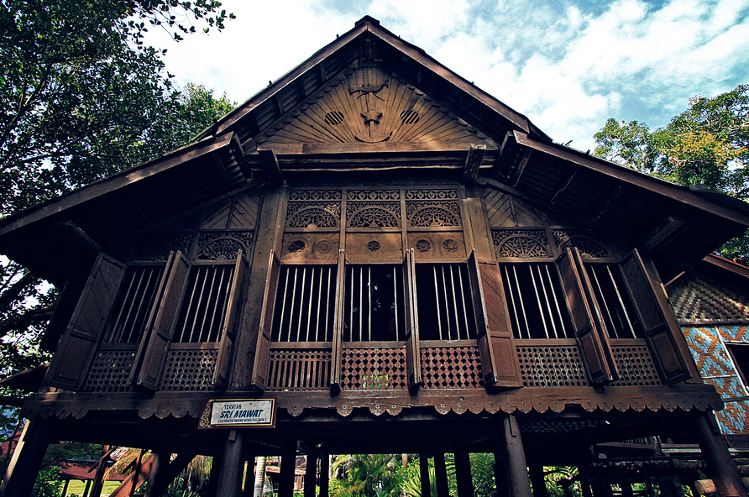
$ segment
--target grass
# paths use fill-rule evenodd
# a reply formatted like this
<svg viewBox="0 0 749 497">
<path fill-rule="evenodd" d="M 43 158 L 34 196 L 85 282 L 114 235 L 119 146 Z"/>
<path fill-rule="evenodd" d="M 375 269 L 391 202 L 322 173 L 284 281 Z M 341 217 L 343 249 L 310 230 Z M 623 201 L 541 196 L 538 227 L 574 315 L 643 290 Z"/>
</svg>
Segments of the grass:
<svg viewBox="0 0 749 497">
<path fill-rule="evenodd" d="M 67 496 L 71 496 L 75 495 L 82 496 L 85 490 L 85 481 L 81 480 L 71 480 L 68 486 L 68 488 L 65 494 Z M 111 494 L 115 489 L 119 487 L 120 482 L 112 481 L 106 481 L 103 486 L 102 495 L 103 496 Z"/>
</svg>

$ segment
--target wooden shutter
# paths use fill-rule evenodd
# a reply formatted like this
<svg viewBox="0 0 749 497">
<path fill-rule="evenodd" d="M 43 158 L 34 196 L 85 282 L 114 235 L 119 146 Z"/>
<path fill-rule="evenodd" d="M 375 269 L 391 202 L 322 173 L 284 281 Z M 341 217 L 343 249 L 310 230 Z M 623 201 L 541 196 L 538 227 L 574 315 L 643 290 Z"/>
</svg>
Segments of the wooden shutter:
<svg viewBox="0 0 749 497">
<path fill-rule="evenodd" d="M 406 338 L 406 354 L 408 387 L 412 392 L 418 389 L 423 383 L 421 375 L 421 359 L 419 345 L 419 328 L 416 284 L 416 275 L 414 249 L 412 248 L 406 251 L 406 256 L 403 266 L 405 292 L 404 293 L 405 304 Z"/>
<path fill-rule="evenodd" d="M 672 383 L 686 379 L 691 376 L 676 341 L 677 337 L 681 333 L 675 318 L 668 314 L 672 312 L 661 286 L 653 280 L 648 272 L 636 248 L 622 261 L 620 265 L 628 290 L 637 310 L 637 314 L 644 331 L 650 350 L 663 381 L 667 383 Z"/>
<path fill-rule="evenodd" d="M 229 365 L 234 339 L 236 335 L 236 319 L 239 312 L 242 287 L 245 275 L 246 267 L 242 251 L 239 250 L 236 261 L 231 285 L 228 289 L 229 293 L 224 317 L 216 366 L 213 377 L 213 383 L 216 388 L 224 389 L 226 387 Z"/>
<path fill-rule="evenodd" d="M 272 326 L 273 322 L 275 303 L 277 292 L 277 286 L 280 270 L 280 263 L 274 251 L 270 250 L 269 260 L 265 283 L 265 287 L 262 305 L 257 341 L 255 351 L 251 381 L 251 385 L 255 388 L 263 391 L 266 387 L 269 364 L 269 356 Z"/>
<path fill-rule="evenodd" d="M 166 360 L 183 293 L 185 288 L 189 272 L 189 263 L 179 250 L 170 254 L 165 271 L 165 278 L 156 299 L 137 354 L 135 363 L 131 376 L 133 386 L 155 391 L 158 387 Z"/>
<path fill-rule="evenodd" d="M 590 383 L 594 385 L 600 385 L 608 383 L 618 378 L 616 368 L 605 331 L 603 322 L 591 289 L 590 283 L 582 263 L 578 248 L 568 249 L 560 258 L 557 263 L 561 277 L 565 294 L 581 356 L 586 368 Z"/>
<path fill-rule="evenodd" d="M 96 347 L 100 339 L 126 270 L 125 265 L 101 253 L 97 258 L 53 359 L 46 382 L 49 386 L 74 390 L 80 389 L 96 352 Z"/>
<path fill-rule="evenodd" d="M 339 394 L 341 386 L 343 345 L 343 325 L 345 282 L 345 258 L 344 249 L 339 249 L 337 268 L 334 311 L 334 321 L 332 347 L 330 388 L 332 394 Z"/>
<path fill-rule="evenodd" d="M 485 387 L 521 387 L 522 383 L 519 376 L 519 371 L 512 333 L 507 316 L 504 293 L 497 265 L 492 262 L 478 262 L 475 248 L 469 257 L 468 265 L 480 357 L 481 357 L 483 379 Z"/>
</svg>

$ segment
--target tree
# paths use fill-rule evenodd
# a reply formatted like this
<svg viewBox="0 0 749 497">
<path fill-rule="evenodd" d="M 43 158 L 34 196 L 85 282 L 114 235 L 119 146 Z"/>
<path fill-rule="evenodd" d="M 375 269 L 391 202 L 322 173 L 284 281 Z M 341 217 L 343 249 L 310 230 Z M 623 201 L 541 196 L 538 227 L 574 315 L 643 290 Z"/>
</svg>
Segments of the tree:
<svg viewBox="0 0 749 497">
<path fill-rule="evenodd" d="M 673 118 L 665 128 L 651 131 L 647 125 L 634 121 L 620 121 L 610 118 L 599 132 L 595 134 L 596 144 L 595 155 L 662 178 L 690 187 L 701 186 L 721 191 L 743 200 L 749 200 L 749 85 L 740 85 L 732 91 L 710 98 L 698 96 L 690 99 L 689 108 Z M 730 241 L 719 250 L 724 257 L 746 264 L 749 263 L 749 231 L 744 236 Z"/>
<path fill-rule="evenodd" d="M 226 20 L 231 17 L 216 0 L 56 0 L 0 0 L 0 139 L 0 217 L 7 216 L 182 146 L 234 106 L 225 96 L 214 98 L 213 92 L 195 84 L 176 89 L 160 57 L 164 53 L 144 44 L 144 33 L 153 28 L 170 30 L 176 40 L 198 29 L 222 29 Z M 0 376 L 37 364 L 45 357 L 38 350 L 39 341 L 57 294 L 21 266 L 0 257 Z"/>
</svg>

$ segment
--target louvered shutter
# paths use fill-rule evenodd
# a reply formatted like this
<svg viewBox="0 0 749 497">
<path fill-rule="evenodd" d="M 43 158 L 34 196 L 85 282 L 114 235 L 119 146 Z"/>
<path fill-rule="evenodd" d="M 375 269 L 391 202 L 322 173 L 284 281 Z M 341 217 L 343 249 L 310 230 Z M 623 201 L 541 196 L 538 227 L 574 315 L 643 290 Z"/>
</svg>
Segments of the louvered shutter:
<svg viewBox="0 0 749 497">
<path fill-rule="evenodd" d="M 222 389 L 226 387 L 229 365 L 234 339 L 236 335 L 236 320 L 239 312 L 242 287 L 246 270 L 246 264 L 244 260 L 242 251 L 239 250 L 234 268 L 232 281 L 230 287 L 222 326 L 218 357 L 216 366 L 213 377 L 213 383 L 215 387 Z"/>
<path fill-rule="evenodd" d="M 253 369 L 251 379 L 251 385 L 258 390 L 263 390 L 266 388 L 269 365 L 269 356 L 271 336 L 277 290 L 277 286 L 280 270 L 280 262 L 272 249 L 270 253 L 265 283 L 265 289 L 263 299 L 257 340 L 253 365 Z"/>
<path fill-rule="evenodd" d="M 404 291 L 406 317 L 405 315 L 406 327 L 406 355 L 408 384 L 409 390 L 414 391 L 418 389 L 423 383 L 421 373 L 421 360 L 419 344 L 419 328 L 416 283 L 416 275 L 414 249 L 410 249 L 406 251 L 406 256 L 403 266 L 405 293 Z"/>
<path fill-rule="evenodd" d="M 345 255 L 343 249 L 339 249 L 337 268 L 335 296 L 333 333 L 332 348 L 330 389 L 333 394 L 339 393 L 341 388 L 343 351 L 343 324 L 344 304 L 345 282 Z"/>
</svg>

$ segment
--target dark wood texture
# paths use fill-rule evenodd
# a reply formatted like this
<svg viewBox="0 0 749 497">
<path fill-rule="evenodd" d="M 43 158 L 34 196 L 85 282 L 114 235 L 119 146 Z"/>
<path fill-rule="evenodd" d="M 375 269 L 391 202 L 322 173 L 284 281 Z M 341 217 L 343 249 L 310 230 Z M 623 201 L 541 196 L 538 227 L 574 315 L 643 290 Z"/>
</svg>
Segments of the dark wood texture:
<svg viewBox="0 0 749 497">
<path fill-rule="evenodd" d="M 236 323 L 241 305 L 241 301 L 242 291 L 247 265 L 243 257 L 242 251 L 240 248 L 235 264 L 233 278 L 229 291 L 229 296 L 223 321 L 217 362 L 213 377 L 213 384 L 218 388 L 223 389 L 227 386 L 228 372 L 233 344 L 236 336 Z"/>
<path fill-rule="evenodd" d="M 339 249 L 338 254 L 335 295 L 336 299 L 334 310 L 334 317 L 331 368 L 330 389 L 333 394 L 340 392 L 342 376 L 343 346 L 343 324 L 345 277 L 345 253 L 343 249 Z"/>
<path fill-rule="evenodd" d="M 616 370 L 612 368 L 613 360 L 611 352 L 605 337 L 605 331 L 601 329 L 601 320 L 596 313 L 595 302 L 590 301 L 589 284 L 577 250 L 568 249 L 557 262 L 576 337 L 578 342 L 581 356 L 585 364 L 590 383 L 596 385 L 609 383 L 616 378 Z"/>
<path fill-rule="evenodd" d="M 125 273 L 125 265 L 101 253 L 95 263 L 66 331 L 63 336 L 47 375 L 46 384 L 50 386 L 74 390 L 79 389 L 85 378 L 113 304 Z"/>
<path fill-rule="evenodd" d="M 219 495 L 222 497 L 240 497 L 241 493 L 244 467 L 244 461 L 243 432 L 240 430 L 230 430 L 227 435 L 224 448 L 224 452 L 219 471 L 218 481 Z"/>
<path fill-rule="evenodd" d="M 268 368 L 271 333 L 278 280 L 280 269 L 280 262 L 272 249 L 269 256 L 268 267 L 266 275 L 260 318 L 259 329 L 257 333 L 257 343 L 255 349 L 255 359 L 252 371 L 251 385 L 260 390 L 265 390 L 267 382 Z"/>
<path fill-rule="evenodd" d="M 416 282 L 415 274 L 416 274 L 414 253 L 414 249 L 409 249 L 406 253 L 406 257 L 403 265 L 405 286 L 406 338 L 406 353 L 407 383 L 410 391 L 415 392 L 423 384 L 421 366 L 421 357 L 419 349 L 419 327 Z"/>
<path fill-rule="evenodd" d="M 178 251 L 172 255 L 165 271 L 166 281 L 161 295 L 157 296 L 155 312 L 144 334 L 132 376 L 132 382 L 136 386 L 150 390 L 157 390 L 160 381 L 173 331 L 189 271 L 189 263 L 182 253 Z"/>
<path fill-rule="evenodd" d="M 447 472 L 444 453 L 440 450 L 436 450 L 434 454 L 434 463 L 437 497 L 449 497 L 449 490 Z"/>
<path fill-rule="evenodd" d="M 690 374 L 676 341 L 684 339 L 674 317 L 662 288 L 651 279 L 639 253 L 635 250 L 620 264 L 628 290 L 636 304 L 638 317 L 642 325 L 652 354 L 662 378 L 665 383 L 672 383 L 689 378 Z"/>
<path fill-rule="evenodd" d="M 429 459 L 427 453 L 419 453 L 419 459 L 420 481 L 421 496 L 426 497 L 431 497 L 431 486 L 429 468 Z"/>
<path fill-rule="evenodd" d="M 498 269 L 495 263 L 479 263 L 474 249 L 468 261 L 469 272 L 478 337 L 478 343 L 481 359 L 483 379 L 485 386 L 518 387 L 523 386 L 520 380 L 512 334 L 507 317 L 503 290 Z"/>
<path fill-rule="evenodd" d="M 50 442 L 48 430 L 43 421 L 27 421 L 24 427 L 21 436 L 10 461 L 0 488 L 0 494 L 4 497 L 28 497 L 31 493 L 48 446 Z"/>
<path fill-rule="evenodd" d="M 514 415 L 508 414 L 503 417 L 503 422 L 502 426 L 504 442 L 502 449 L 503 457 L 509 485 L 508 494 L 514 497 L 532 497 L 525 454 L 520 428 Z"/>
<path fill-rule="evenodd" d="M 720 495 L 725 496 L 747 497 L 747 491 L 743 483 L 738 469 L 729 452 L 727 444 L 712 420 L 708 418 L 709 414 L 700 414 L 695 420 L 695 427 L 699 440 L 700 447 L 705 457 L 708 467 L 709 476 L 713 479 Z"/>
</svg>

